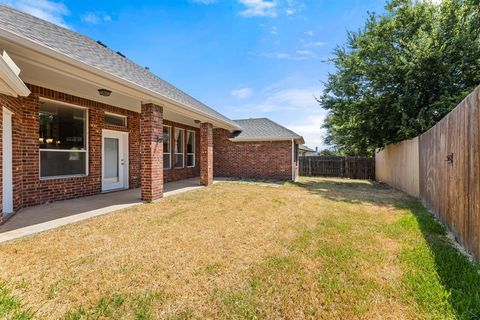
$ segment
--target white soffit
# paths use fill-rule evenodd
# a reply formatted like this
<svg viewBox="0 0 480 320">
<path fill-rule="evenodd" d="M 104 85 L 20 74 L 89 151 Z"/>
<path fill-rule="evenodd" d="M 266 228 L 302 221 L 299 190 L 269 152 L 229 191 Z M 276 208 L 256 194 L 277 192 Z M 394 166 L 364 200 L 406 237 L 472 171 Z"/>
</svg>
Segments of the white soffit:
<svg viewBox="0 0 480 320">
<path fill-rule="evenodd" d="M 5 51 L 3 51 L 3 55 L 0 58 L 0 93 L 15 97 L 22 96 L 26 97 L 31 93 L 19 76 L 20 70 L 18 67 Z"/>
</svg>

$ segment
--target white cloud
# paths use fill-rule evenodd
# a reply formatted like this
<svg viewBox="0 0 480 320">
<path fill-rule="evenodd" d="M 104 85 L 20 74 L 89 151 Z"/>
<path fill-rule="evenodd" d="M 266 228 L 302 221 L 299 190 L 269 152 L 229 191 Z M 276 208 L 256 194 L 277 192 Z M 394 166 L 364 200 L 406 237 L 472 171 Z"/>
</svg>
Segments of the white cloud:
<svg viewBox="0 0 480 320">
<path fill-rule="evenodd" d="M 257 108 L 262 111 L 287 110 L 295 110 L 309 108 L 313 105 L 317 105 L 314 95 L 314 90 L 307 88 L 274 88 L 264 90 L 265 100 L 258 105 Z"/>
<path fill-rule="evenodd" d="M 285 10 L 285 12 L 288 16 L 292 15 L 296 13 L 296 9 L 294 8 L 290 8 L 292 7 L 288 8 Z"/>
<path fill-rule="evenodd" d="M 230 93 L 235 97 L 241 99 L 245 99 L 251 97 L 253 93 L 253 90 L 250 88 L 239 88 L 241 89 L 234 90 Z"/>
<path fill-rule="evenodd" d="M 273 17 L 277 16 L 277 2 L 274 0 L 271 1 L 267 0 L 238 0 L 246 9 L 240 12 L 241 15 L 247 17 Z"/>
<path fill-rule="evenodd" d="M 285 125 L 290 129 L 304 137 L 305 143 L 308 147 L 314 148 L 318 146 L 320 150 L 325 148 L 324 141 L 324 137 L 326 133 L 325 129 L 321 128 L 324 122 L 326 115 L 319 113 L 315 113 L 310 115 L 303 119 L 301 124 L 296 123 L 292 123 Z"/>
<path fill-rule="evenodd" d="M 305 60 L 319 59 L 323 58 L 319 56 L 315 53 L 310 50 L 296 50 L 296 51 L 292 53 L 282 52 L 268 52 L 263 54 L 264 57 L 283 60 L 296 60 L 298 61 Z"/>
<path fill-rule="evenodd" d="M 69 9 L 61 2 L 52 1 L 48 0 L 7 0 L 1 1 L 5 4 L 13 7 L 37 17 L 51 22 L 61 26 L 69 28 L 67 24 L 64 19 L 64 17 L 69 15 L 70 13 Z"/>
<path fill-rule="evenodd" d="M 300 12 L 304 9 L 305 5 L 304 5 L 303 1 L 295 0 L 286 0 L 285 6 L 286 5 L 285 13 L 287 16 L 291 16 Z"/>
<path fill-rule="evenodd" d="M 313 147 L 318 146 L 322 149 L 325 130 L 321 128 L 327 112 L 321 108 L 315 98 L 321 94 L 322 88 L 320 83 L 317 85 L 308 81 L 307 83 L 297 76 L 293 76 L 277 82 L 256 93 L 254 98 L 245 103 L 238 103 L 228 107 L 232 113 L 232 118 L 267 117 L 291 129 L 304 137 L 308 146 Z"/>
<path fill-rule="evenodd" d="M 315 98 L 318 94 L 314 88 L 273 88 L 267 90 L 265 99 L 259 103 L 249 105 L 248 109 L 262 112 L 271 118 L 276 118 L 281 113 L 293 114 L 296 115 L 279 121 L 283 125 L 304 137 L 306 144 L 313 148 L 317 146 L 321 149 L 325 148 L 323 138 L 326 130 L 321 128 L 324 122 L 327 113 L 321 109 Z"/>
<path fill-rule="evenodd" d="M 213 4 L 217 2 L 217 0 L 192 0 L 190 1 L 197 4 L 208 5 Z"/>
<path fill-rule="evenodd" d="M 314 53 L 309 50 L 298 50 L 295 52 L 299 55 L 308 56 L 312 56 L 313 54 Z"/>
<path fill-rule="evenodd" d="M 83 22 L 91 24 L 98 24 L 102 22 L 110 22 L 111 20 L 111 16 L 108 15 L 103 13 L 88 12 L 88 13 L 83 14 L 81 18 Z"/>
<path fill-rule="evenodd" d="M 235 112 L 242 113 L 246 111 L 251 112 L 251 111 L 263 113 L 282 111 L 314 110 L 319 108 L 318 104 L 315 99 L 315 96 L 319 94 L 314 88 L 298 88 L 282 85 L 284 84 L 276 84 L 262 90 L 260 94 L 261 100 L 259 101 L 235 107 Z"/>
<path fill-rule="evenodd" d="M 309 36 L 313 36 L 314 34 L 315 33 L 311 30 L 307 31 L 304 33 Z"/>
<path fill-rule="evenodd" d="M 287 53 L 281 52 L 274 52 L 270 53 L 266 53 L 264 54 L 266 57 L 280 59 L 290 59 L 291 57 L 291 55 Z"/>
<path fill-rule="evenodd" d="M 304 47 L 317 47 L 322 46 L 326 44 L 325 42 L 315 41 L 317 42 L 311 42 L 305 43 Z"/>
</svg>

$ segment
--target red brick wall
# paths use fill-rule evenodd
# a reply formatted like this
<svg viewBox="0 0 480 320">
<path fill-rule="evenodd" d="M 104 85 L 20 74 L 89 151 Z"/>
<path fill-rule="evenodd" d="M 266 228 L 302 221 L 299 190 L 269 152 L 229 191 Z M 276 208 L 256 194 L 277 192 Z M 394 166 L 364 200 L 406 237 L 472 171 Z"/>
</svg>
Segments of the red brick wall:
<svg viewBox="0 0 480 320">
<path fill-rule="evenodd" d="M 6 96 L 0 94 L 0 107 L 1 107 L 5 107 L 15 114 L 12 115 L 12 161 L 13 183 L 13 201 L 14 209 L 16 210 L 21 207 L 23 199 L 23 181 L 22 176 L 23 171 L 22 150 L 23 138 L 21 130 L 15 128 L 22 128 L 24 123 L 23 116 L 22 100 Z M 3 144 L 2 136 L 3 114 L 1 108 L 0 109 L 0 145 L 1 147 Z M 0 179 L 0 206 L 1 212 L 3 211 L 2 200 L 2 193 L 3 191 L 1 181 L 3 180 Z M 3 155 L 2 152 L 2 148 L 0 147 L 0 168 L 3 170 L 3 164 L 1 160 Z M 4 218 L 0 212 L 0 223 L 2 223 Z M 1 179 L 3 173 L 0 169 L 0 177 Z"/>
<path fill-rule="evenodd" d="M 139 151 L 140 141 L 139 128 L 140 122 L 138 113 L 93 101 L 35 86 L 27 85 L 33 94 L 26 98 L 14 98 L 0 95 L 0 102 L 14 113 L 12 118 L 13 122 L 13 166 L 14 188 L 14 209 L 17 210 L 23 207 L 96 194 L 101 192 L 101 145 L 102 129 L 109 129 L 129 132 L 129 178 L 130 188 L 140 187 L 140 162 Z M 89 172 L 88 176 L 82 177 L 52 179 L 40 180 L 39 175 L 39 138 L 38 134 L 39 126 L 39 101 L 40 97 L 80 106 L 88 108 L 88 128 Z M 110 112 L 126 116 L 128 128 L 115 127 L 104 123 L 104 112 Z"/>
<path fill-rule="evenodd" d="M 294 180 L 296 181 L 298 179 L 299 175 L 299 144 L 295 144 L 295 149 L 294 159 L 295 163 L 294 170 Z"/>
<path fill-rule="evenodd" d="M 213 128 L 212 124 L 208 123 L 202 123 L 200 130 L 200 153 L 201 157 L 200 162 L 200 184 L 202 185 L 207 186 L 213 183 Z"/>
<path fill-rule="evenodd" d="M 163 107 L 152 104 L 143 104 L 141 107 L 141 164 L 142 171 L 141 180 L 141 192 L 142 200 L 147 201 L 157 200 L 163 196 L 163 144 L 161 139 L 163 135 Z"/>
<path fill-rule="evenodd" d="M 197 177 L 199 176 L 199 153 L 200 137 L 198 128 L 188 126 L 174 122 L 166 120 L 164 120 L 164 125 L 171 127 L 171 150 L 172 168 L 164 170 L 164 183 L 168 182 L 180 180 Z M 184 168 L 174 168 L 173 164 L 174 154 L 174 129 L 177 128 L 185 129 L 184 138 L 185 139 L 184 144 L 185 158 L 184 162 L 185 166 Z M 187 130 L 195 132 L 195 167 L 187 168 L 186 165 L 186 132 Z"/>
<path fill-rule="evenodd" d="M 228 141 L 232 134 L 226 130 L 217 128 L 213 133 L 214 141 L 213 145 L 214 153 L 213 159 L 214 165 L 214 176 L 219 177 L 253 178 L 260 179 L 271 179 L 292 180 L 292 145 L 291 141 L 262 142 L 234 142 Z"/>
</svg>

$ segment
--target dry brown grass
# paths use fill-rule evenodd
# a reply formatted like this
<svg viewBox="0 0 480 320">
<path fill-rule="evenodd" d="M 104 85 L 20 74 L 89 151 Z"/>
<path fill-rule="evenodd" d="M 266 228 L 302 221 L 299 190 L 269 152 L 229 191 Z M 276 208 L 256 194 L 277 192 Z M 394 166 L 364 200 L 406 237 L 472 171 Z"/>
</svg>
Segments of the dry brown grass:
<svg viewBox="0 0 480 320">
<path fill-rule="evenodd" d="M 70 314 L 71 318 L 95 318 L 94 312 L 102 315 L 96 318 L 141 318 L 135 311 L 135 302 L 144 308 L 144 318 L 285 318 L 289 319 L 312 318 L 346 318 L 383 319 L 416 318 L 420 309 L 410 298 L 401 280 L 402 270 L 398 258 L 402 243 L 386 235 L 382 229 L 406 215 L 393 204 L 409 199 L 401 193 L 366 181 L 346 181 L 331 179 L 311 179 L 278 187 L 249 184 L 218 184 L 206 189 L 162 200 L 157 203 L 135 207 L 0 246 L 0 277 L 27 308 L 35 312 L 34 318 L 53 319 Z M 104 311 L 98 311 L 107 299 L 119 299 Z"/>
</svg>

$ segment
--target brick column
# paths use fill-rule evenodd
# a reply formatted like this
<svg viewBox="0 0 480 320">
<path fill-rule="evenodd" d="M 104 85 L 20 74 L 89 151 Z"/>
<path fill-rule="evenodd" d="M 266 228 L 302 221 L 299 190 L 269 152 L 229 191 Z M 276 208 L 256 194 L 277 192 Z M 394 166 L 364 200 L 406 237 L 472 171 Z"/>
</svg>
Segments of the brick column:
<svg viewBox="0 0 480 320">
<path fill-rule="evenodd" d="M 213 183 L 213 125 L 209 123 L 201 123 L 200 128 L 200 184 L 206 186 L 207 186 Z"/>
<path fill-rule="evenodd" d="M 142 104 L 141 109 L 141 121 L 140 125 L 141 135 L 141 196 L 144 201 L 150 201 L 158 199 L 163 196 L 163 111 L 162 107 L 152 104 Z"/>
</svg>

